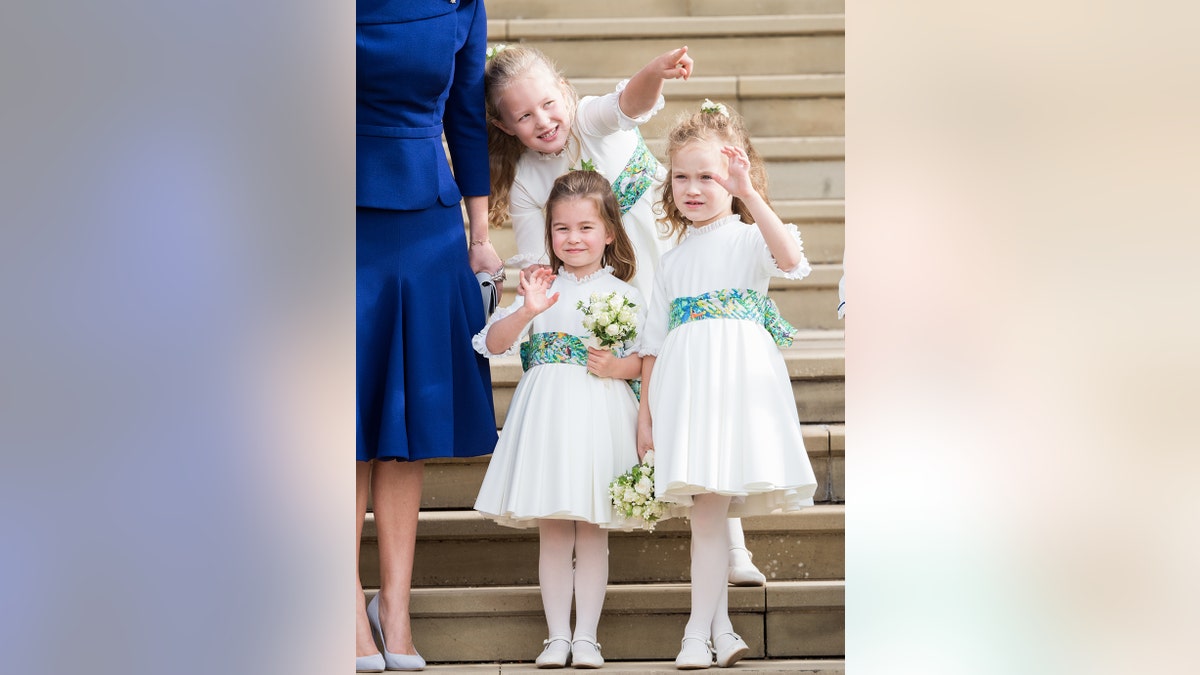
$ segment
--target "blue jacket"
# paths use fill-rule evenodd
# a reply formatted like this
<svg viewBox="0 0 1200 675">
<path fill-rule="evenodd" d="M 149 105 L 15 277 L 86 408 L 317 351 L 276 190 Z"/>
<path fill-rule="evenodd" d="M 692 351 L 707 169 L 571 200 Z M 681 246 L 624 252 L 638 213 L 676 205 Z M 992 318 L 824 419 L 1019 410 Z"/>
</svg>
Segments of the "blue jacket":
<svg viewBox="0 0 1200 675">
<path fill-rule="evenodd" d="M 439 202 L 450 207 L 463 197 L 489 194 L 489 179 L 483 79 L 487 24 L 483 0 L 357 0 L 357 206 L 403 210 L 422 210 Z M 454 168 L 452 174 L 440 139 L 444 129 Z"/>
</svg>

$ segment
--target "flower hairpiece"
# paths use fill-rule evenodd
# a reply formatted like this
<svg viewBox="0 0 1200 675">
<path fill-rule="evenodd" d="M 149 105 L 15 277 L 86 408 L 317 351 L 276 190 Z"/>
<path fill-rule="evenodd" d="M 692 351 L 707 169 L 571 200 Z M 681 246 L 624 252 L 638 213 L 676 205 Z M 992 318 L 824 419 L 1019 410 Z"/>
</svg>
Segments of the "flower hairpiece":
<svg viewBox="0 0 1200 675">
<path fill-rule="evenodd" d="M 570 167 L 570 170 L 575 171 L 589 171 L 596 172 L 597 170 L 594 164 L 591 160 L 582 159 L 579 167 Z"/>
<path fill-rule="evenodd" d="M 706 97 L 701 105 L 701 112 L 709 114 L 717 114 L 728 117 L 728 111 L 725 105 L 720 103 L 715 103 Z"/>
<path fill-rule="evenodd" d="M 494 45 L 487 47 L 485 54 L 486 61 L 489 61 L 501 52 L 508 48 L 507 44 L 499 43 Z"/>
</svg>

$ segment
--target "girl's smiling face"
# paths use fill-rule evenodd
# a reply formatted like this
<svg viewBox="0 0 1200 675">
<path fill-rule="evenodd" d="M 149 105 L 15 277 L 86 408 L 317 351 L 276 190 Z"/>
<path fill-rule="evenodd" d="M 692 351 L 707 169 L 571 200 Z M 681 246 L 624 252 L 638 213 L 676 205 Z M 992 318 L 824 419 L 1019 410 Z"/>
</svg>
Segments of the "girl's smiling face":
<svg viewBox="0 0 1200 675">
<path fill-rule="evenodd" d="M 562 199 L 554 204 L 550 225 L 552 249 L 567 271 L 580 278 L 593 273 L 600 269 L 606 246 L 615 239 L 608 231 L 595 200 L 586 196 Z"/>
<path fill-rule="evenodd" d="M 501 119 L 495 121 L 496 126 L 509 135 L 517 137 L 523 145 L 544 154 L 555 154 L 561 151 L 565 145 L 571 129 L 571 112 L 563 88 L 567 85 L 543 67 L 535 66 L 525 76 L 514 80 L 503 92 L 495 104 Z"/>
<path fill-rule="evenodd" d="M 715 141 L 699 140 L 682 145 L 671 157 L 671 190 L 676 207 L 695 227 L 702 227 L 718 219 L 732 214 L 732 195 L 714 180 L 714 175 L 724 179 L 728 174 L 728 160 L 721 152 L 722 144 Z"/>
</svg>

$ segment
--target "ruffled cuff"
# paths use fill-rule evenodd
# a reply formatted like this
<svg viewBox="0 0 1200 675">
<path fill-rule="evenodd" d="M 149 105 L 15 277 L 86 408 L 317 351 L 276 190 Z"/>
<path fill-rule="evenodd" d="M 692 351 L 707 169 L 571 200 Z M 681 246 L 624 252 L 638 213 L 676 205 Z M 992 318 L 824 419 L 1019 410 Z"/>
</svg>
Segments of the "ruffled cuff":
<svg viewBox="0 0 1200 675">
<path fill-rule="evenodd" d="M 631 353 L 636 353 L 641 356 L 644 357 L 648 356 L 657 357 L 661 347 L 661 344 L 656 344 L 652 345 L 648 343 L 644 342 L 641 344 L 636 346 L 636 348 L 631 350 Z"/>
<path fill-rule="evenodd" d="M 618 117 L 618 123 L 621 129 L 628 130 L 635 128 L 649 121 L 654 115 L 665 107 L 665 98 L 660 94 L 652 108 L 648 112 L 641 116 L 634 118 L 627 115 L 620 109 L 619 102 L 620 93 L 627 87 L 629 80 L 625 79 L 616 84 L 614 101 Z"/>
<path fill-rule="evenodd" d="M 491 353 L 486 344 L 487 336 L 491 326 L 497 321 L 515 312 L 518 307 L 518 302 L 508 307 L 497 309 L 483 329 L 472 337 L 472 345 L 475 351 L 488 358 L 516 355 L 523 340 L 523 336 L 514 341 L 510 348 L 501 353 Z"/>
<path fill-rule="evenodd" d="M 505 261 L 506 266 L 522 269 L 534 264 L 549 265 L 549 260 L 547 254 L 529 253 L 521 253 L 510 258 Z"/>
<path fill-rule="evenodd" d="M 764 242 L 767 258 L 770 262 L 772 276 L 793 280 L 799 280 L 808 276 L 812 271 L 811 265 L 804 254 L 803 243 L 797 226 L 791 223 L 785 223 L 785 227 L 796 242 L 800 249 L 801 259 L 792 270 L 784 270 L 779 267 L 769 249 Z"/>
</svg>

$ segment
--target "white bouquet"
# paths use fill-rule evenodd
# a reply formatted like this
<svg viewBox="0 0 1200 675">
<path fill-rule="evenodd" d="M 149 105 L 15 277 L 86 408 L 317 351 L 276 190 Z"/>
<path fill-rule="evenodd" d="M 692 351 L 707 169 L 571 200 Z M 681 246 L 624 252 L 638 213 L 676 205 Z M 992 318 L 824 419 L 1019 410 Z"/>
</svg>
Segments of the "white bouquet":
<svg viewBox="0 0 1200 675">
<path fill-rule="evenodd" d="M 632 522 L 642 521 L 644 528 L 652 532 L 658 520 L 662 518 L 666 511 L 665 505 L 656 498 L 654 492 L 654 450 L 649 450 L 639 464 L 635 465 L 626 473 L 614 479 L 609 485 L 609 494 L 616 511 Z"/>
<path fill-rule="evenodd" d="M 598 347 L 609 348 L 623 344 L 637 336 L 637 328 L 635 322 L 637 305 L 626 296 L 613 291 L 606 294 L 592 293 L 587 301 L 579 300 L 576 307 L 584 314 L 583 326 L 593 334 Z"/>
</svg>

